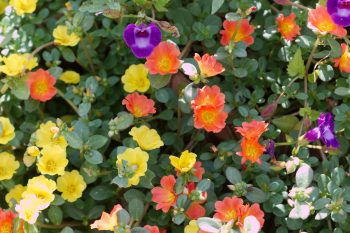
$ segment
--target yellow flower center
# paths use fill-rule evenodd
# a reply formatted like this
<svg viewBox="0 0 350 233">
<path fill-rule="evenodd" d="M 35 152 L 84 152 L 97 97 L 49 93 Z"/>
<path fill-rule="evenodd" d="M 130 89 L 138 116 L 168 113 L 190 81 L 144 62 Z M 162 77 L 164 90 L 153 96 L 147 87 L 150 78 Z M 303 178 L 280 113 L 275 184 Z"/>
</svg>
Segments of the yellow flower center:
<svg viewBox="0 0 350 233">
<path fill-rule="evenodd" d="M 2 167 L 0 167 L 0 177 L 7 175 L 6 174 L 6 170 Z"/>
<path fill-rule="evenodd" d="M 251 158 L 255 158 L 258 154 L 258 152 L 259 152 L 257 147 L 254 144 L 248 143 L 246 145 L 246 149 L 245 147 L 246 151 L 247 157 Z"/>
<path fill-rule="evenodd" d="M 335 29 L 335 26 L 333 22 L 328 21 L 324 20 L 324 21 L 319 22 L 318 27 L 321 31 L 323 31 L 327 32 L 331 31 Z"/>
<path fill-rule="evenodd" d="M 171 65 L 171 59 L 170 61 L 169 57 L 164 57 L 159 61 L 158 65 L 160 69 L 161 70 L 166 71 L 170 69 Z"/>
<path fill-rule="evenodd" d="M 46 162 L 46 167 L 49 172 L 55 172 L 57 167 L 57 165 L 55 161 L 51 160 L 50 160 Z"/>
<path fill-rule="evenodd" d="M 236 219 L 237 218 L 237 214 L 235 210 L 232 210 L 230 211 L 225 214 L 225 218 L 228 219 Z"/>
<path fill-rule="evenodd" d="M 134 110 L 133 108 L 134 112 L 134 114 L 137 118 L 138 117 L 142 116 L 142 109 L 138 106 L 134 106 Z"/>
<path fill-rule="evenodd" d="M 215 113 L 208 111 L 206 111 L 202 113 L 202 118 L 205 123 L 209 123 L 213 122 L 213 121 L 215 117 Z"/>
<path fill-rule="evenodd" d="M 10 223 L 5 223 L 4 225 L 0 226 L 0 233 L 12 233 L 12 227 Z"/>
<path fill-rule="evenodd" d="M 76 192 L 76 186 L 72 184 L 70 185 L 68 185 L 66 189 L 67 192 L 71 194 Z"/>
<path fill-rule="evenodd" d="M 35 84 L 35 92 L 38 94 L 46 94 L 48 90 L 48 86 L 46 82 L 47 81 L 41 80 L 39 82 L 38 80 Z"/>
<path fill-rule="evenodd" d="M 281 28 L 284 33 L 288 33 L 292 31 L 293 29 L 293 24 L 289 23 L 283 23 L 281 27 Z"/>
</svg>

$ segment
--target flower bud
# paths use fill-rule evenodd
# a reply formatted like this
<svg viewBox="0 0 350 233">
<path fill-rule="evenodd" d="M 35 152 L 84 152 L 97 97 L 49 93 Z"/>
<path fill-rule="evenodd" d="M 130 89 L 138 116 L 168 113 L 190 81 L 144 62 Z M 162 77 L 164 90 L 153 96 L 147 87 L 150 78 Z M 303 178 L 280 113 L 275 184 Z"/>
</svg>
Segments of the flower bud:
<svg viewBox="0 0 350 233">
<path fill-rule="evenodd" d="M 40 151 L 38 147 L 34 146 L 29 146 L 31 147 L 28 147 L 26 151 L 28 155 L 35 157 L 40 155 Z"/>
<path fill-rule="evenodd" d="M 276 110 L 277 106 L 277 102 L 276 101 L 272 103 L 263 108 L 260 112 L 260 115 L 265 119 L 267 119 L 273 116 L 273 115 Z"/>
</svg>

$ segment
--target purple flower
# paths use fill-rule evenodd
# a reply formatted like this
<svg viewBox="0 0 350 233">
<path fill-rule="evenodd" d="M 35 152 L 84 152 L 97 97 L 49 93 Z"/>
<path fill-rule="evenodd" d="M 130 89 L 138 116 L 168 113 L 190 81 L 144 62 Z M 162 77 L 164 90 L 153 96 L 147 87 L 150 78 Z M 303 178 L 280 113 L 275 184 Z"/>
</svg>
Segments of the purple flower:
<svg viewBox="0 0 350 233">
<path fill-rule="evenodd" d="M 345 27 L 350 26 L 350 0 L 328 0 L 327 3 L 327 10 L 328 12 L 331 16 L 334 22 L 339 25 Z"/>
<path fill-rule="evenodd" d="M 321 113 L 318 119 L 318 127 L 316 127 L 308 131 L 305 135 L 305 139 L 306 139 L 310 142 L 316 141 L 316 140 L 320 139 L 326 144 L 327 148 L 331 147 L 335 148 L 339 148 L 339 143 L 336 137 L 334 130 L 334 124 L 333 119 L 331 113 Z"/>
<path fill-rule="evenodd" d="M 274 158 L 275 156 L 275 144 L 274 140 L 269 140 L 269 141 L 265 149 L 265 153 L 270 155 L 271 158 Z"/>
<path fill-rule="evenodd" d="M 131 49 L 134 55 L 138 58 L 145 58 L 149 56 L 152 52 L 155 47 L 161 42 L 162 35 L 160 30 L 155 23 L 151 23 L 147 26 L 141 23 L 141 25 L 129 24 L 125 29 L 123 35 L 124 40 Z"/>
</svg>

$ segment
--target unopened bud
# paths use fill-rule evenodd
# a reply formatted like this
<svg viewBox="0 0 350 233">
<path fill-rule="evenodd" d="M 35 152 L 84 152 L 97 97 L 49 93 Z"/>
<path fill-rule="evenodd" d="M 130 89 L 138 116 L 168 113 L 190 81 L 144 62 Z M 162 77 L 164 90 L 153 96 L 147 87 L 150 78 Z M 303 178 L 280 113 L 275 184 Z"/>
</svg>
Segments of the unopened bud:
<svg viewBox="0 0 350 233">
<path fill-rule="evenodd" d="M 271 117 L 272 115 L 273 117 L 273 115 L 276 110 L 277 106 L 277 102 L 276 101 L 271 104 L 270 104 L 265 107 L 260 111 L 260 115 L 265 119 L 267 119 Z"/>
<path fill-rule="evenodd" d="M 57 134 L 59 132 L 59 128 L 56 126 L 55 126 L 51 128 L 50 131 L 52 134 Z"/>
<path fill-rule="evenodd" d="M 171 25 L 169 22 L 165 21 L 159 21 L 159 24 L 157 25 L 161 26 L 159 27 L 165 31 L 172 33 L 173 36 L 177 38 L 181 37 L 180 36 L 180 34 L 176 26 Z"/>
<path fill-rule="evenodd" d="M 38 147 L 34 146 L 29 146 L 31 147 L 28 147 L 26 151 L 28 155 L 33 156 L 35 157 L 40 155 L 40 151 Z"/>
</svg>

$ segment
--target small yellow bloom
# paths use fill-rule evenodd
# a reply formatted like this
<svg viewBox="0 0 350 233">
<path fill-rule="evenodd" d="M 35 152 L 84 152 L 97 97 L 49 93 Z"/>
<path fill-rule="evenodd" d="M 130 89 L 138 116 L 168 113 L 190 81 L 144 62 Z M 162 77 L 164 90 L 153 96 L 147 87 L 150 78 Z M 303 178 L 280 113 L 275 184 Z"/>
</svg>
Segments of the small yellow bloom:
<svg viewBox="0 0 350 233">
<path fill-rule="evenodd" d="M 23 162 L 26 167 L 31 167 L 36 161 L 36 157 L 32 156 L 29 156 L 26 152 L 23 157 Z"/>
<path fill-rule="evenodd" d="M 57 128 L 56 124 L 50 121 L 49 121 L 44 124 L 40 124 L 39 128 L 36 132 L 36 145 L 43 148 L 46 147 L 50 147 L 59 146 L 63 149 L 66 149 L 67 145 L 67 141 L 65 139 L 63 135 L 58 136 L 55 132 L 56 128 Z"/>
<path fill-rule="evenodd" d="M 17 15 L 22 15 L 26 13 L 32 13 L 35 11 L 37 2 L 39 0 L 10 0 L 10 3 L 9 3 L 15 10 Z"/>
<path fill-rule="evenodd" d="M 5 199 L 10 208 L 12 208 L 13 205 L 12 200 L 15 200 L 16 203 L 19 203 L 22 198 L 22 193 L 26 191 L 26 187 L 20 184 L 16 185 L 6 194 Z"/>
<path fill-rule="evenodd" d="M 129 133 L 138 144 L 143 150 L 151 150 L 159 148 L 164 145 L 164 144 L 156 130 L 148 128 L 149 127 L 142 125 L 144 126 L 138 127 L 140 128 L 134 127 L 133 127 Z"/>
<path fill-rule="evenodd" d="M 136 148 L 130 148 L 126 149 L 123 153 L 120 154 L 116 157 L 118 158 L 116 163 L 117 165 L 119 174 L 123 175 L 123 176 L 128 178 L 128 184 L 129 188 L 132 185 L 136 185 L 140 182 L 140 177 L 144 176 L 147 170 L 147 162 L 149 158 L 149 157 L 148 153 L 143 151 L 139 148 L 138 147 Z M 123 161 L 127 161 L 127 168 L 123 168 Z"/>
<path fill-rule="evenodd" d="M 43 207 L 40 209 L 46 209 L 55 198 L 54 194 L 53 193 L 56 189 L 56 185 L 55 181 L 46 178 L 46 177 L 42 175 L 33 178 L 29 180 L 27 185 L 27 189 L 22 195 L 24 199 L 33 194 L 34 195 L 40 200 L 40 205 Z"/>
<path fill-rule="evenodd" d="M 2 180 L 6 180 L 11 179 L 20 165 L 18 161 L 16 161 L 15 156 L 7 152 L 1 152 L 0 155 L 0 181 Z"/>
<path fill-rule="evenodd" d="M 38 147 L 34 146 L 29 146 L 26 150 L 27 154 L 31 156 L 36 157 L 40 155 L 40 151 Z"/>
<path fill-rule="evenodd" d="M 199 226 L 198 228 L 196 220 L 191 220 L 187 226 L 185 227 L 184 232 L 185 233 L 198 233 L 199 231 Z"/>
<path fill-rule="evenodd" d="M 69 202 L 73 202 L 75 201 L 82 196 L 83 192 L 86 188 L 86 184 L 83 178 L 76 169 L 71 172 L 65 172 L 65 174 L 57 179 L 57 190 L 62 193 L 62 198 L 68 201 Z"/>
<path fill-rule="evenodd" d="M 35 223 L 40 213 L 40 210 L 45 209 L 42 205 L 41 200 L 36 196 L 32 194 L 27 196 L 23 199 L 16 205 L 15 209 L 19 215 L 19 218 L 31 224 Z"/>
<path fill-rule="evenodd" d="M 0 0 L 0 14 L 3 14 L 4 13 L 6 8 L 8 5 L 8 1 L 6 0 Z"/>
<path fill-rule="evenodd" d="M 9 119 L 10 118 L 0 117 L 0 144 L 6 144 L 10 141 L 15 137 L 15 129 L 13 125 L 11 123 Z"/>
<path fill-rule="evenodd" d="M 11 54 L 7 57 L 3 57 L 2 60 L 4 64 L 0 66 L 0 72 L 4 73 L 9 76 L 16 76 L 21 75 L 24 71 L 29 70 L 31 70 L 38 65 L 37 60 L 38 59 L 30 56 L 32 55 L 28 54 Z"/>
<path fill-rule="evenodd" d="M 176 169 L 182 173 L 185 173 L 191 170 L 194 165 L 195 164 L 197 155 L 194 153 L 192 153 L 187 150 L 183 152 L 182 153 L 180 157 L 181 158 L 172 155 L 172 156 L 169 157 L 171 163 Z"/>
<path fill-rule="evenodd" d="M 41 174 L 54 175 L 63 175 L 65 171 L 64 171 L 66 166 L 68 165 L 68 161 L 66 157 L 66 151 L 58 146 L 54 146 L 56 147 L 44 147 L 41 152 L 42 153 L 42 157 L 40 157 L 37 163 L 37 165 L 38 169 Z"/>
<path fill-rule="evenodd" d="M 63 72 L 59 79 L 68 84 L 76 84 L 80 82 L 80 74 L 74 71 L 67 71 Z"/>
<path fill-rule="evenodd" d="M 53 32 L 54 42 L 59 45 L 66 46 L 76 46 L 79 42 L 80 41 L 80 37 L 76 34 L 73 32 L 69 34 L 67 26 L 63 25 L 60 25 L 56 27 Z"/>
<path fill-rule="evenodd" d="M 142 92 L 146 92 L 149 88 L 150 86 L 150 82 L 147 76 L 148 74 L 148 70 L 145 66 L 144 64 L 139 64 L 137 65 L 132 65 L 126 70 L 124 75 L 122 76 L 121 80 L 124 85 L 124 89 L 125 91 L 130 93 L 136 91 Z"/>
</svg>

